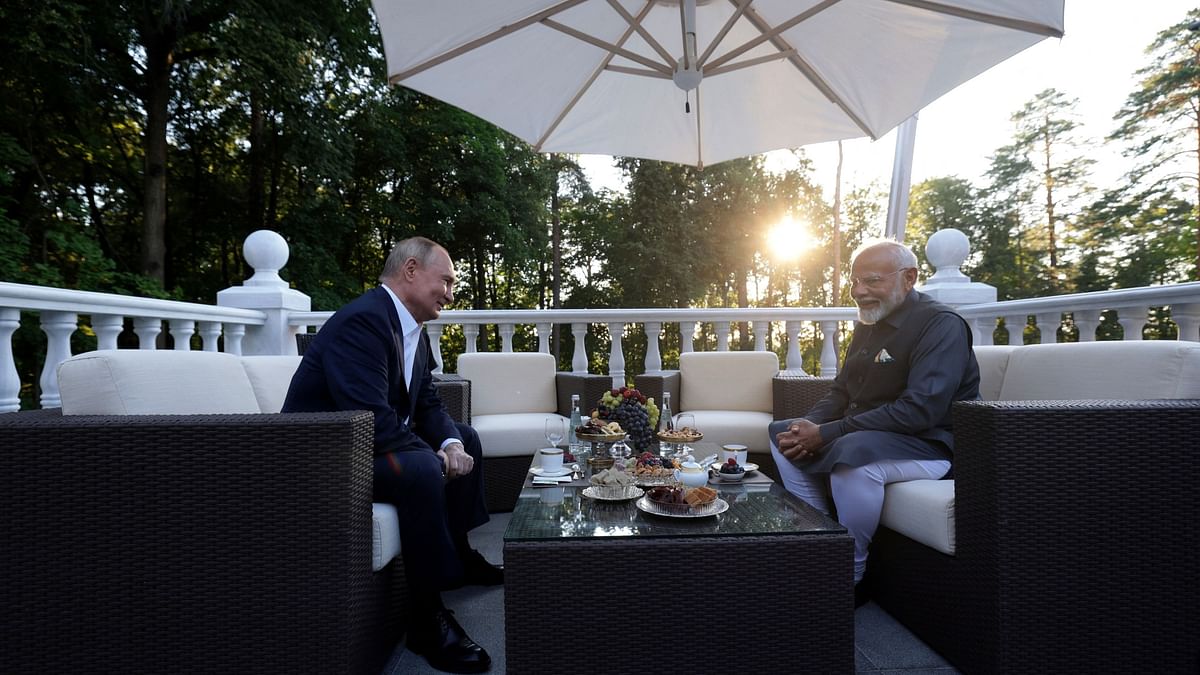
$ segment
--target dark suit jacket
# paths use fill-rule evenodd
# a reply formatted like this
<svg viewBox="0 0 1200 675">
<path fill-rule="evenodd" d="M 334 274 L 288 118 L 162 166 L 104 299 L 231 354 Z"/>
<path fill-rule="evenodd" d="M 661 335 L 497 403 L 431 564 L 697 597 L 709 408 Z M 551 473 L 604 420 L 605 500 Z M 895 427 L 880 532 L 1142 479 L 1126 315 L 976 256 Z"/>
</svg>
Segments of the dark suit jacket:
<svg viewBox="0 0 1200 675">
<path fill-rule="evenodd" d="M 458 436 L 457 428 L 437 396 L 432 383 L 433 356 L 427 335 L 421 331 L 413 368 L 416 375 L 412 396 L 408 390 L 404 371 L 403 342 L 400 320 L 390 295 L 380 286 L 367 292 L 339 310 L 321 328 L 308 348 L 292 380 L 282 410 L 286 412 L 308 412 L 367 409 L 375 414 L 375 455 L 398 451 L 437 450 L 445 439 Z"/>
</svg>

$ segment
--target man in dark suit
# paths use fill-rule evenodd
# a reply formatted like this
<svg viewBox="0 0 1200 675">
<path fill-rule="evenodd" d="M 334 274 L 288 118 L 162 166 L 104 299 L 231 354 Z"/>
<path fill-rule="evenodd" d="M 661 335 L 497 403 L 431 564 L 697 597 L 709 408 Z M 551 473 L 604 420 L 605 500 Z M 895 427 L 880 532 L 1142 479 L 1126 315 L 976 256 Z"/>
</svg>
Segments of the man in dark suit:
<svg viewBox="0 0 1200 675">
<path fill-rule="evenodd" d="M 422 324 L 439 316 L 441 310 L 453 300 L 454 270 L 448 251 L 429 239 L 418 237 L 399 242 L 388 257 L 378 286 L 340 309 L 318 332 L 295 373 L 283 407 L 284 413 L 365 409 L 373 412 L 375 429 L 374 494 L 376 501 L 394 504 L 398 512 L 404 562 L 413 608 L 407 648 L 424 655 L 434 668 L 451 672 L 484 672 L 490 668 L 490 655 L 467 636 L 441 600 L 440 590 L 466 584 L 496 585 L 503 582 L 502 569 L 491 565 L 467 542 L 467 532 L 489 520 L 483 495 L 482 452 L 477 433 L 467 425 L 454 423 L 441 403 L 432 384 L 433 354 Z"/>
<path fill-rule="evenodd" d="M 828 498 L 833 501 L 838 519 L 855 539 L 855 606 L 866 602 L 866 588 L 860 583 L 865 571 L 869 545 L 879 524 L 887 483 L 944 477 L 950 471 L 953 446 L 950 411 L 954 401 L 979 399 L 979 371 L 972 347 L 971 331 L 963 319 L 950 308 L 915 290 L 918 263 L 911 249 L 891 240 L 861 246 L 852 259 L 851 294 L 859 308 L 859 320 L 831 391 L 802 418 L 773 422 L 769 428 L 773 455 L 786 489 L 825 513 L 832 513 Z"/>
</svg>

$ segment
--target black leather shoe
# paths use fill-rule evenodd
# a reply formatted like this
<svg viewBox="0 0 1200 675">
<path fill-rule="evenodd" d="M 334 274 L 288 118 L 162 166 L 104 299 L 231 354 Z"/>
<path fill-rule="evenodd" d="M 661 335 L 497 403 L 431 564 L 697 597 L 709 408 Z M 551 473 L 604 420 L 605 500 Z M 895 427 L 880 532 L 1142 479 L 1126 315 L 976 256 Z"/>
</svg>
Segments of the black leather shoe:
<svg viewBox="0 0 1200 675">
<path fill-rule="evenodd" d="M 494 565 L 490 563 L 476 550 L 471 550 L 464 556 L 462 563 L 464 568 L 463 585 L 491 586 L 502 585 L 504 581 L 503 565 Z"/>
<path fill-rule="evenodd" d="M 443 608 L 411 629 L 407 645 L 408 649 L 425 657 L 434 669 L 446 672 L 459 673 L 483 673 L 490 669 L 491 659 L 487 652 L 479 645 L 469 638 L 454 617 L 452 611 Z"/>
</svg>

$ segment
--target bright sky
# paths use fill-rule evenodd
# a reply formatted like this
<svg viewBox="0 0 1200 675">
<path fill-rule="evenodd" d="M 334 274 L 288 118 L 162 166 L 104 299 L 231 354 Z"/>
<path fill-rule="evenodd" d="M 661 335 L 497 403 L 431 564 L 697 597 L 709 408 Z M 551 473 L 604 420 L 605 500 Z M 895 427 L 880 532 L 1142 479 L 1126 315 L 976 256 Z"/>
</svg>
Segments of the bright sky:
<svg viewBox="0 0 1200 675">
<path fill-rule="evenodd" d="M 1138 83 L 1133 73 L 1149 63 L 1144 51 L 1160 31 L 1183 19 L 1195 5 L 1184 0 L 1066 0 L 1065 35 L 1061 40 L 1048 39 L 998 65 L 937 100 L 920 113 L 913 162 L 913 184 L 930 177 L 957 175 L 977 182 L 987 168 L 993 151 L 1012 140 L 1013 127 L 1009 117 L 1042 90 L 1053 87 L 1070 97 L 1078 98 L 1082 137 L 1100 141 L 1116 127 L 1112 118 Z M 874 142 L 864 139 L 845 141 L 844 187 L 861 186 L 878 179 L 885 191 L 890 182 L 895 145 L 894 131 Z M 1101 188 L 1114 184 L 1126 169 L 1126 161 L 1114 152 L 1096 148 L 1093 182 Z M 596 187 L 621 188 L 621 178 L 607 156 L 582 156 L 581 161 Z M 835 142 L 806 147 L 806 151 L 815 162 L 826 193 L 831 193 L 837 154 Z"/>
</svg>

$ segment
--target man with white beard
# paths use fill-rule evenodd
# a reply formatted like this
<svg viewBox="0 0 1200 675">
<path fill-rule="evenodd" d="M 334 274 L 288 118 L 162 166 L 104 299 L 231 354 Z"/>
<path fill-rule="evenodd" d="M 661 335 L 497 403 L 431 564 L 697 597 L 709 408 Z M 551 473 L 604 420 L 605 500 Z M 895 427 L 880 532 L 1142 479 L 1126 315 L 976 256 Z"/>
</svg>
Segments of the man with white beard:
<svg viewBox="0 0 1200 675">
<path fill-rule="evenodd" d="M 886 483 L 944 477 L 950 471 L 953 449 L 950 409 L 954 401 L 979 399 L 979 370 L 972 348 L 971 330 L 954 310 L 915 290 L 918 260 L 910 249 L 894 241 L 878 241 L 862 245 L 852 256 L 851 294 L 857 305 L 859 317 L 842 366 L 829 393 L 803 417 L 771 423 L 772 452 L 785 488 L 817 509 L 837 517 L 855 539 L 855 607 L 867 602 L 866 588 L 860 583 L 865 572 L 868 548 L 880 521 Z"/>
</svg>

